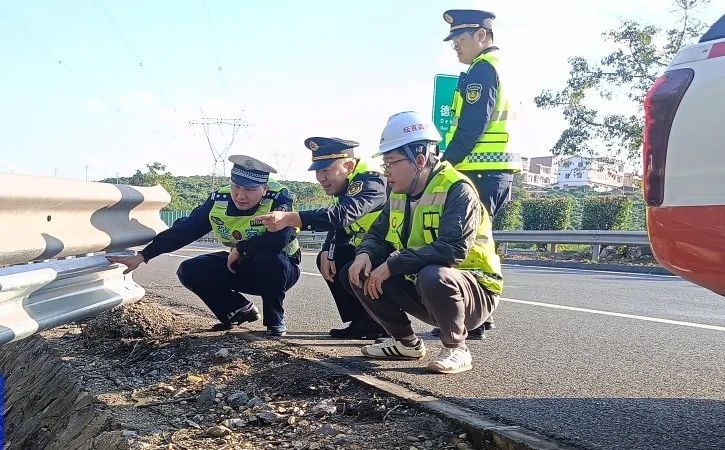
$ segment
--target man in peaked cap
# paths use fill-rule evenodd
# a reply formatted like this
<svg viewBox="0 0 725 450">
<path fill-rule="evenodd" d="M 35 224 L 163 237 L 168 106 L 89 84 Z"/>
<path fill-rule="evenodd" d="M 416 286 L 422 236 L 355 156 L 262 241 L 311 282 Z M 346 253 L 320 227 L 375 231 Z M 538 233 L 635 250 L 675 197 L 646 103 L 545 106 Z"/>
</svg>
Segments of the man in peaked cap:
<svg viewBox="0 0 725 450">
<path fill-rule="evenodd" d="M 496 16 L 491 12 L 476 10 L 447 10 L 442 17 L 451 26 L 445 41 L 450 41 L 460 62 L 469 66 L 467 72 L 462 72 L 451 105 L 452 124 L 444 138 L 446 145 L 442 158 L 471 179 L 475 185 L 486 212 L 493 218 L 509 200 L 514 173 L 522 169 L 521 156 L 512 152 L 509 143 L 509 124 L 514 115 L 501 74 L 500 54 L 498 47 L 494 46 L 493 23 Z M 470 338 L 484 338 L 485 329 L 493 328 L 493 322 L 490 318 L 481 328 L 469 331 Z M 437 335 L 439 329 L 434 329 L 432 334 Z"/>
<path fill-rule="evenodd" d="M 182 262 L 177 273 L 182 284 L 201 298 L 219 320 L 213 330 L 227 330 L 242 323 L 257 321 L 260 312 L 243 294 L 261 295 L 263 302 L 263 322 L 270 337 L 281 336 L 286 333 L 283 303 L 286 291 L 296 283 L 300 274 L 299 266 L 301 255 L 294 227 L 285 227 L 270 233 L 260 222 L 253 220 L 254 216 L 272 211 L 292 211 L 292 198 L 286 187 L 269 179 L 270 173 L 277 173 L 274 168 L 250 156 L 233 155 L 228 158 L 233 163 L 229 185 L 216 191 L 201 205 L 194 209 L 188 217 L 177 220 L 170 228 L 160 233 L 137 255 L 123 258 L 109 257 L 109 261 L 128 265 L 128 272 L 159 255 L 177 250 L 212 232 L 218 241 L 231 250 L 202 255 Z"/>
<path fill-rule="evenodd" d="M 299 227 L 305 230 L 327 231 L 327 237 L 317 258 L 317 265 L 331 292 L 343 322 L 350 322 L 346 327 L 329 330 L 331 337 L 347 339 L 373 339 L 383 336 L 385 332 L 369 315 L 354 295 L 340 281 L 339 270 L 354 259 L 355 249 L 380 212 L 386 200 L 386 183 L 382 174 L 369 170 L 366 162 L 355 157 L 354 150 L 359 144 L 355 141 L 323 137 L 312 137 L 305 140 L 304 144 L 312 153 L 312 163 L 308 170 L 315 171 L 317 180 L 326 193 L 333 197 L 334 204 L 329 207 L 297 212 L 272 212 L 259 218 L 271 231 L 287 227 Z"/>
</svg>

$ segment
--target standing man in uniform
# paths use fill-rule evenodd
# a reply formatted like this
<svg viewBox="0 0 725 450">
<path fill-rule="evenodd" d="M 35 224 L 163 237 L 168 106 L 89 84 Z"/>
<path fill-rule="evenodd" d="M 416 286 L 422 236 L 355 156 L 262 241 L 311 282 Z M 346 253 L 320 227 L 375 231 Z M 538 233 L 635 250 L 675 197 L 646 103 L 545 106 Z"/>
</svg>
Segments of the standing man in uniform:
<svg viewBox="0 0 725 450">
<path fill-rule="evenodd" d="M 523 170 L 520 154 L 512 153 L 509 148 L 509 120 L 514 117 L 507 93 L 505 81 L 501 79 L 501 66 L 499 50 L 494 44 L 493 25 L 494 13 L 477 10 L 447 10 L 442 17 L 450 26 L 450 31 L 444 41 L 450 41 L 460 62 L 469 66 L 467 72 L 461 73 L 451 107 L 453 122 L 445 136 L 446 148 L 442 158 L 471 179 L 476 187 L 481 201 L 492 219 L 510 199 L 514 173 Z M 494 328 L 492 317 L 479 329 L 470 332 L 472 338 L 484 338 L 486 329 Z M 433 334 L 438 335 L 435 328 Z"/>
<path fill-rule="evenodd" d="M 158 234 L 139 254 L 129 257 L 109 257 L 109 261 L 126 265 L 129 272 L 158 255 L 174 251 L 193 242 L 211 231 L 220 243 L 230 248 L 229 252 L 223 251 L 199 256 L 182 262 L 177 273 L 182 284 L 201 298 L 220 321 L 212 328 L 217 331 L 232 329 L 234 325 L 259 320 L 259 311 L 243 294 L 261 295 L 263 302 L 263 322 L 270 337 L 286 335 L 283 302 L 286 292 L 299 280 L 301 254 L 294 227 L 285 227 L 275 232 L 268 232 L 261 222 L 253 220 L 254 216 L 275 210 L 288 211 L 292 210 L 292 199 L 286 187 L 269 179 L 269 173 L 277 173 L 274 168 L 249 156 L 233 155 L 228 158 L 234 164 L 231 173 L 231 184 L 211 194 L 210 198 L 191 212 L 190 216 L 176 221 L 172 227 Z"/>
<path fill-rule="evenodd" d="M 342 320 L 349 323 L 346 327 L 331 329 L 329 333 L 331 337 L 343 339 L 375 339 L 384 335 L 384 330 L 369 315 L 354 295 L 343 286 L 340 280 L 340 269 L 354 260 L 355 249 L 379 214 L 387 198 L 385 180 L 382 174 L 369 170 L 367 162 L 355 157 L 354 150 L 359 144 L 354 141 L 322 137 L 312 137 L 305 140 L 305 146 L 312 151 L 312 164 L 308 170 L 315 171 L 317 180 L 327 195 L 333 196 L 334 205 L 327 208 L 296 212 L 274 212 L 258 218 L 272 231 L 287 227 L 299 227 L 305 230 L 327 231 L 327 237 L 317 258 L 317 265 L 331 292 Z"/>
<path fill-rule="evenodd" d="M 429 118 L 414 112 L 403 112 L 391 117 L 383 131 L 379 149 L 383 159 L 383 167 L 392 192 L 379 218 L 372 226 L 358 250 L 354 262 L 343 270 L 349 277 L 346 282 L 373 318 L 381 324 L 392 338 L 360 348 L 365 357 L 387 359 L 420 359 L 426 355 L 425 343 L 414 334 L 408 314 L 441 329 L 442 352 L 427 366 L 431 371 L 439 373 L 457 373 L 471 369 L 471 355 L 466 345 L 467 330 L 481 326 L 497 306 L 503 283 L 499 258 L 495 251 L 490 216 L 482 207 L 472 182 L 446 162 L 440 163 L 435 152 L 440 136 Z"/>
</svg>

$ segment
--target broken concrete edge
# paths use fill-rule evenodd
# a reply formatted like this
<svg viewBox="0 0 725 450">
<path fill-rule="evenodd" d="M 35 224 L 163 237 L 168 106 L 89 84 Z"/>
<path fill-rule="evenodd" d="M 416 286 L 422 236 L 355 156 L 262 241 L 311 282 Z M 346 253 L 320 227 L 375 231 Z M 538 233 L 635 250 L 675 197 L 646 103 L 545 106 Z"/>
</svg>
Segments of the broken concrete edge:
<svg viewBox="0 0 725 450">
<path fill-rule="evenodd" d="M 467 431 L 474 442 L 479 445 L 485 445 L 489 448 L 505 450 L 573 450 L 576 448 L 558 442 L 531 430 L 518 426 L 513 426 L 482 418 L 480 414 L 458 404 L 429 395 L 419 393 L 395 383 L 372 376 L 358 373 L 341 365 L 315 357 L 303 355 L 284 348 L 275 349 L 293 358 L 298 358 L 323 367 L 336 374 L 346 376 L 364 385 L 412 403 L 423 409 L 453 421 Z M 247 332 L 233 332 L 234 334 L 251 341 L 262 341 L 267 339 Z M 306 349 L 316 353 L 313 349 L 306 346 L 290 342 L 283 338 L 281 340 L 288 346 Z"/>
<path fill-rule="evenodd" d="M 660 275 L 677 276 L 661 266 L 644 266 L 620 264 L 596 263 L 586 263 L 566 261 L 542 260 L 509 259 L 503 258 L 502 263 L 511 266 L 534 267 L 543 267 L 571 269 L 595 271 L 614 272 L 620 272 L 638 274 Z"/>
<path fill-rule="evenodd" d="M 111 413 L 102 406 L 93 395 L 87 392 L 69 367 L 47 343 L 41 334 L 30 338 L 3 346 L 0 355 L 0 370 L 6 375 L 5 386 L 6 395 L 5 404 L 6 444 L 8 448 L 80 449 L 101 448 L 120 450 L 130 448 L 122 432 L 114 423 Z"/>
</svg>

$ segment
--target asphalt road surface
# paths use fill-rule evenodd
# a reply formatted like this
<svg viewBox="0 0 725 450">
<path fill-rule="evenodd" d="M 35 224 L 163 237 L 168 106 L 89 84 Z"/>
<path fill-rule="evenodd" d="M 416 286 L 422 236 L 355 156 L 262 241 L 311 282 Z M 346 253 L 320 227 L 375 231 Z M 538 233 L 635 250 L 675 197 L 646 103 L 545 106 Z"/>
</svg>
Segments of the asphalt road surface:
<svg viewBox="0 0 725 450">
<path fill-rule="evenodd" d="M 677 277 L 516 266 L 505 266 L 505 297 L 495 314 L 497 329 L 489 332 L 486 340 L 469 342 L 474 360 L 474 369 L 458 375 L 436 375 L 425 372 L 425 364 L 437 354 L 441 344 L 428 333 L 430 326 L 417 322 L 430 354 L 423 362 L 370 361 L 360 356 L 359 347 L 366 342 L 332 340 L 327 337 L 328 330 L 341 324 L 328 289 L 315 266 L 314 254 L 304 254 L 300 281 L 288 293 L 285 303 L 289 340 L 336 357 L 339 364 L 460 404 L 479 412 L 484 417 L 533 430 L 565 444 L 594 449 L 725 449 L 725 299 Z M 151 292 L 202 310 L 206 308 L 195 295 L 181 287 L 174 273 L 183 260 L 211 250 L 191 247 L 159 257 L 135 271 L 135 279 Z M 249 326 L 254 330 L 262 330 L 261 321 Z"/>
</svg>

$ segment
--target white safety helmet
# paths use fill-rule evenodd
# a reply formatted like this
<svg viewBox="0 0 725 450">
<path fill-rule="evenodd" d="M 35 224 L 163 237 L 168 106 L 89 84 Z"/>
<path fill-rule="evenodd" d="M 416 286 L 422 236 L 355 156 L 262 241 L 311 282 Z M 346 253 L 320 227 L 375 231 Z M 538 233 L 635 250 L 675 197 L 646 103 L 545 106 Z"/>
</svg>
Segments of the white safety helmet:
<svg viewBox="0 0 725 450">
<path fill-rule="evenodd" d="M 430 118 L 426 115 L 413 111 L 406 111 L 394 115 L 390 117 L 382 133 L 379 146 L 379 152 L 374 156 L 379 156 L 391 151 L 408 145 L 415 142 L 420 142 L 437 143 L 441 141 L 441 136 Z M 413 159 L 409 149 L 405 149 L 405 153 Z"/>
</svg>

